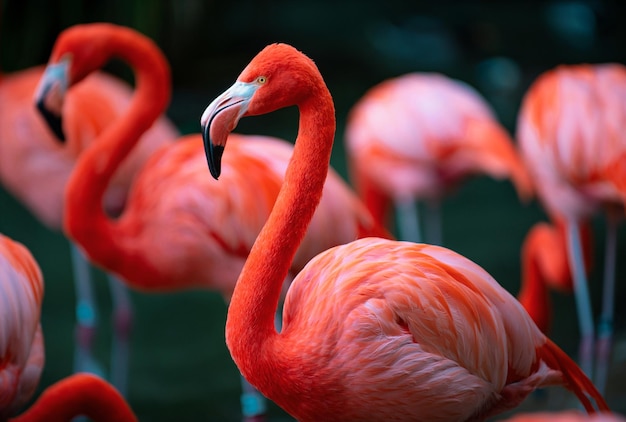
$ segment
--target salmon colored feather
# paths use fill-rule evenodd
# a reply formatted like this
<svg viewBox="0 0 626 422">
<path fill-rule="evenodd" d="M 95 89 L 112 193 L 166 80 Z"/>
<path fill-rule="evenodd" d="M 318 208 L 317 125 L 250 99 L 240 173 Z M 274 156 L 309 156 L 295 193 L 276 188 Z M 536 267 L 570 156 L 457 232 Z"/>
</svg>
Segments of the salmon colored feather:
<svg viewBox="0 0 626 422">
<path fill-rule="evenodd" d="M 330 157 L 335 129 L 333 100 L 314 62 L 291 46 L 274 43 L 260 52 L 242 72 L 235 83 L 208 106 L 201 118 L 210 171 L 219 178 L 220 158 L 215 151 L 226 146 L 228 135 L 241 117 L 268 113 L 295 104 L 300 110 L 299 132 L 282 188 L 271 214 L 251 250 L 233 293 L 226 322 L 226 340 L 230 353 L 243 375 L 260 391 L 300 421 L 399 421 L 410 420 L 453 421 L 480 420 L 518 405 L 536 387 L 560 384 L 573 391 L 588 410 L 593 412 L 588 393 L 601 411 L 609 409 L 601 396 L 571 359 L 540 332 L 518 301 L 475 263 L 443 247 L 373 238 L 365 238 L 326 250 L 311 260 L 292 282 L 285 300 L 282 331 L 276 332 L 273 318 L 286 274 L 320 199 Z"/>
<path fill-rule="evenodd" d="M 0 234 L 0 420 L 4 420 L 18 410 L 27 402 L 34 393 L 42 372 L 45 358 L 43 337 L 40 320 L 44 289 L 42 274 L 34 258 L 25 246 Z"/>
</svg>

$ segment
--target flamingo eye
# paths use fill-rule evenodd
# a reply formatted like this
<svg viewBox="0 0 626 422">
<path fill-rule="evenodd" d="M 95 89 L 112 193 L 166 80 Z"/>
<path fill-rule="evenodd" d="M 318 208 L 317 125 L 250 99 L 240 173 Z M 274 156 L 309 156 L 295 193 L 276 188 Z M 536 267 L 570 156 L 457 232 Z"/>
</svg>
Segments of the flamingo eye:
<svg viewBox="0 0 626 422">
<path fill-rule="evenodd" d="M 259 76 L 256 81 L 259 84 L 265 84 L 267 82 L 267 78 L 264 76 Z"/>
</svg>

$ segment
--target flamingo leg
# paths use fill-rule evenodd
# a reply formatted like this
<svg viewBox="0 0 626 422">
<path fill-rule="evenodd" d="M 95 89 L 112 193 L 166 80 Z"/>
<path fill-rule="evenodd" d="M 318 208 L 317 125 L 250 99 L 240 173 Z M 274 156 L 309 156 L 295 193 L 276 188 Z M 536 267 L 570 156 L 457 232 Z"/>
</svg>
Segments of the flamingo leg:
<svg viewBox="0 0 626 422">
<path fill-rule="evenodd" d="M 595 370 L 595 384 L 600 393 L 604 393 L 607 379 L 610 362 L 613 331 L 614 298 L 617 236 L 617 215 L 611 209 L 607 216 L 605 255 L 603 287 L 602 308 L 600 319 L 597 329 L 598 331 L 598 337 L 596 347 L 597 360 Z"/>
<path fill-rule="evenodd" d="M 579 349 L 580 368 L 591 378 L 593 367 L 594 337 L 594 330 L 593 317 L 587 280 L 584 265 L 580 235 L 577 222 L 572 219 L 568 219 L 567 223 L 568 257 L 569 265 L 572 271 L 574 282 L 574 290 L 581 337 Z"/>
<path fill-rule="evenodd" d="M 394 207 L 396 214 L 396 218 L 399 234 L 399 239 L 418 243 L 422 242 L 422 234 L 420 228 L 420 219 L 418 206 L 413 198 L 396 198 L 394 201 Z"/>
<path fill-rule="evenodd" d="M 113 305 L 113 334 L 111 358 L 111 382 L 123 396 L 126 396 L 128 383 L 129 358 L 130 354 L 130 335 L 132 327 L 132 304 L 129 290 L 122 281 L 113 275 L 109 274 L 108 277 Z"/>
<path fill-rule="evenodd" d="M 98 314 L 96 304 L 94 299 L 93 284 L 91 275 L 90 266 L 83 254 L 75 244 L 71 242 L 71 252 L 76 298 L 76 326 L 75 330 L 76 346 L 74 360 L 74 372 L 90 372 L 103 377 L 104 372 L 101 365 L 97 362 L 93 356 L 93 349 L 98 319 Z"/>
<path fill-rule="evenodd" d="M 242 389 L 241 402 L 243 418 L 243 422 L 260 422 L 265 420 L 266 406 L 266 398 L 242 376 L 240 374 Z M 282 328 L 282 310 L 280 305 L 275 314 L 275 326 L 277 331 L 280 332 Z"/>
<path fill-rule="evenodd" d="M 242 389 L 241 402 L 243 418 L 243 422 L 260 422 L 265 420 L 266 406 L 266 398 L 259 392 L 241 375 L 241 381 Z"/>
<path fill-rule="evenodd" d="M 441 203 L 439 199 L 431 199 L 427 201 L 424 215 L 425 221 L 424 228 L 425 226 L 425 239 L 427 243 L 441 246 L 443 243 L 443 236 L 441 212 Z"/>
</svg>

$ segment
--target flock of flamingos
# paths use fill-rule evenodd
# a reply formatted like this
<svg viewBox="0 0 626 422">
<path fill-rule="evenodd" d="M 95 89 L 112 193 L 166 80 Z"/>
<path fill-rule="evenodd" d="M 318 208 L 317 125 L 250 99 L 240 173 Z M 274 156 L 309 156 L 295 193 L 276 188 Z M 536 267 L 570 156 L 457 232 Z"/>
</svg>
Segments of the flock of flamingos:
<svg viewBox="0 0 626 422">
<path fill-rule="evenodd" d="M 482 97 L 470 86 L 438 74 L 414 73 L 386 81 L 368 91 L 350 113 L 345 136 L 353 189 L 328 167 L 336 127 L 333 99 L 312 59 L 287 44 L 271 44 L 254 57 L 231 87 L 210 103 L 201 117 L 201 133 L 181 137 L 163 114 L 170 100 L 170 70 L 165 56 L 151 40 L 131 29 L 110 24 L 85 24 L 68 28 L 59 35 L 47 65 L 0 76 L 0 182 L 49 228 L 63 231 L 71 241 L 77 297 L 76 373 L 46 389 L 30 408 L 24 409 L 37 388 L 45 356 L 40 318 L 44 289 L 42 273 L 28 250 L 16 240 L 0 236 L 0 421 L 68 421 L 81 414 L 98 421 L 132 421 L 137 419 L 125 398 L 131 310 L 127 287 L 150 293 L 200 287 L 220 291 L 228 305 L 225 342 L 242 376 L 242 415 L 248 420 L 263 420 L 266 397 L 300 421 L 479 421 L 513 409 L 538 387 L 561 386 L 575 394 L 581 406 L 558 413 L 516 415 L 510 421 L 626 421 L 608 408 L 603 396 L 611 353 L 616 230 L 626 198 L 626 67 L 616 64 L 560 66 L 544 73 L 532 85 L 522 101 L 515 144 Z M 472 173 L 511 179 L 522 199 L 537 195 L 553 221 L 533 226 L 523 247 L 524 284 L 516 299 L 477 264 L 442 246 L 438 205 L 448 191 Z M 88 265 L 106 269 L 115 300 L 115 342 L 110 382 L 90 373 L 97 364 L 91 355 L 95 311 Z M 574 290 L 581 337 L 578 365 L 547 337 L 551 328 L 548 291 L 552 286 Z M 587 286 L 585 263 L 591 252 L 586 220 L 602 210 L 607 221 L 604 298 L 599 322 L 594 322 Z M 230 134 L 240 119 L 295 105 L 299 108 L 299 128 L 295 144 L 271 137 Z M 113 56 L 126 61 L 135 73 L 135 89 L 99 71 Z"/>
</svg>

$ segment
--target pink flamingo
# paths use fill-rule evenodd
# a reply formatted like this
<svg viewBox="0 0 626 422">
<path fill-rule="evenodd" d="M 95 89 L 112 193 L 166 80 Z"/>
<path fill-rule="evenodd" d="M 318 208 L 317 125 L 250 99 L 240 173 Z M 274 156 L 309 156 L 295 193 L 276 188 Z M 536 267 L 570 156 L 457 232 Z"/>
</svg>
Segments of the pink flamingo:
<svg viewBox="0 0 626 422">
<path fill-rule="evenodd" d="M 169 100 L 169 67 L 161 52 L 151 40 L 133 31 L 105 24 L 73 27 L 61 34 L 49 61 L 52 69 L 63 68 L 63 72 L 53 71 L 44 75 L 38 100 L 49 106 L 52 115 L 58 115 L 64 92 L 57 91 L 62 87 L 70 88 L 114 56 L 122 57 L 136 72 L 137 88 L 129 109 L 109 130 L 101 134 L 80 157 L 68 184 L 66 196 L 65 230 L 69 237 L 83 248 L 91 261 L 119 276 L 131 287 L 146 292 L 158 292 L 197 288 L 217 290 L 228 300 L 251 247 L 274 205 L 293 146 L 285 141 L 267 137 L 231 136 L 235 154 L 222 162 L 224 178 L 231 181 L 230 185 L 218 183 L 207 175 L 201 134 L 189 135 L 155 153 L 144 165 L 133 182 L 124 211 L 114 221 L 103 211 L 100 204 L 113 174 L 142 134 L 164 110 Z M 329 170 L 322 204 L 292 266 L 288 281 L 313 256 L 323 250 L 367 235 L 386 235 L 356 196 L 335 172 Z M 264 412 L 262 398 L 245 393 L 243 415 L 252 417 Z"/>
<path fill-rule="evenodd" d="M 137 418 L 118 390 L 98 376 L 86 373 L 77 373 L 61 380 L 47 388 L 31 407 L 18 416 L 10 419 L 9 422 L 72 422 L 76 416 L 85 416 L 96 422 L 137 422 Z"/>
<path fill-rule="evenodd" d="M 65 119 L 63 127 L 57 126 L 56 130 L 65 132 L 66 142 L 62 145 L 48 128 L 34 106 L 32 99 L 44 70 L 42 65 L 13 73 L 0 76 L 0 183 L 48 228 L 55 231 L 60 230 L 62 225 L 64 192 L 71 172 L 79 156 L 106 127 L 128 108 L 132 92 L 127 83 L 101 72 L 95 73 L 70 92 L 65 102 L 63 112 Z M 76 340 L 75 371 L 93 370 L 101 373 L 92 355 L 93 343 L 98 318 L 89 266 L 76 246 L 72 243 L 72 258 L 76 296 Z M 112 215 L 118 215 L 123 207 L 130 184 L 137 170 L 156 149 L 179 136 L 172 125 L 162 116 L 143 137 L 141 142 L 116 173 L 103 198 L 104 208 Z M 112 276 L 108 276 L 114 304 L 114 332 L 112 358 L 112 381 L 122 392 L 126 390 L 129 340 L 131 320 L 131 305 L 128 291 Z"/>
<path fill-rule="evenodd" d="M 626 67 L 616 64 L 560 66 L 543 74 L 532 84 L 524 98 L 518 119 L 518 138 L 524 159 L 535 181 L 539 198 L 549 213 L 564 220 L 567 225 L 568 260 L 574 280 L 574 287 L 581 337 L 579 356 L 583 370 L 588 374 L 592 373 L 595 337 L 592 311 L 583 261 L 578 223 L 598 211 L 606 210 L 607 227 L 602 310 L 598 327 L 597 360 L 595 379 L 600 391 L 604 389 L 609 363 L 613 325 L 613 301 L 615 278 L 616 227 L 619 214 L 623 211 L 623 194 L 612 182 L 606 171 L 613 159 L 626 151 L 626 138 L 623 134 L 623 123 L 626 119 Z"/>
<path fill-rule="evenodd" d="M 44 288 L 42 275 L 38 265 L 29 251 L 24 245 L 0 234 L 0 401 L 0 420 L 4 420 L 24 405 L 34 393 L 39 381 L 44 363 L 44 343 L 40 320 Z"/>
<path fill-rule="evenodd" d="M 368 237 L 330 249 L 314 257 L 291 283 L 284 303 L 282 331 L 276 332 L 274 316 L 285 277 L 322 194 L 335 132 L 335 120 L 333 100 L 314 62 L 288 44 L 272 44 L 259 53 L 242 72 L 235 83 L 208 106 L 201 119 L 209 167 L 214 178 L 220 177 L 220 162 L 230 132 L 244 116 L 265 114 L 295 104 L 300 110 L 299 132 L 286 175 L 274 208 L 250 252 L 233 293 L 226 322 L 226 344 L 243 377 L 299 421 L 480 420 L 516 406 L 536 387 L 562 384 L 573 391 L 589 412 L 595 411 L 586 393 L 593 397 L 600 410 L 609 410 L 604 400 L 586 376 L 566 354 L 540 332 L 518 301 L 475 263 L 442 247 Z"/>
<path fill-rule="evenodd" d="M 379 222 L 384 225 L 391 201 L 396 211 L 396 221 L 402 239 L 418 242 L 422 239 L 416 200 L 425 201 L 427 219 L 423 225 L 430 233 L 426 238 L 430 243 L 441 244 L 441 225 L 438 211 L 442 197 L 459 185 L 462 180 L 473 174 L 487 174 L 495 178 L 511 178 L 520 196 L 527 199 L 532 193 L 531 181 L 508 133 L 498 122 L 487 102 L 469 85 L 437 73 L 412 73 L 387 80 L 372 88 L 355 104 L 348 117 L 345 134 L 350 173 L 360 195 Z"/>
</svg>

